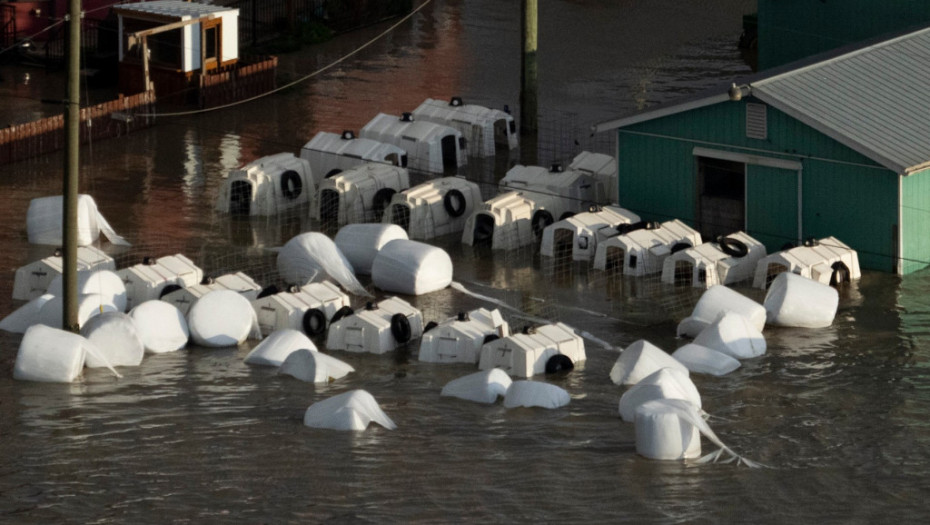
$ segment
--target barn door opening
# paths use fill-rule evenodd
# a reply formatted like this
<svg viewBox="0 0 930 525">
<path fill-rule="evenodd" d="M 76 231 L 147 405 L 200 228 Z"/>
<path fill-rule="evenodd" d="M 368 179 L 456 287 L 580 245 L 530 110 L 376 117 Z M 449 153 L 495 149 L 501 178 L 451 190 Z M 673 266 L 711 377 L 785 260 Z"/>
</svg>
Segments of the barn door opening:
<svg viewBox="0 0 930 525">
<path fill-rule="evenodd" d="M 737 161 L 706 157 L 697 157 L 697 212 L 696 216 L 697 228 L 705 241 L 713 241 L 717 236 L 730 234 L 745 229 L 745 182 L 746 164 Z"/>
</svg>

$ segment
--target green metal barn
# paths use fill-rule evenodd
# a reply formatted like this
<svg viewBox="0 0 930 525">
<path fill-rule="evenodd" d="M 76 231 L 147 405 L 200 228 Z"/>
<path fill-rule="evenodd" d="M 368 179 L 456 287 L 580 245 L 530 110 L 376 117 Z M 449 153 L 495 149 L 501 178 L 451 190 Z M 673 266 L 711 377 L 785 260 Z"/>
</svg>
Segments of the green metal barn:
<svg viewBox="0 0 930 525">
<path fill-rule="evenodd" d="M 906 274 L 930 265 L 930 89 L 930 28 L 782 70 L 766 72 L 681 103 L 595 125 L 594 131 L 615 131 L 620 204 L 649 220 L 683 219 L 709 238 L 742 230 L 764 243 L 770 253 L 811 237 L 835 236 L 857 251 L 862 268 Z"/>
</svg>

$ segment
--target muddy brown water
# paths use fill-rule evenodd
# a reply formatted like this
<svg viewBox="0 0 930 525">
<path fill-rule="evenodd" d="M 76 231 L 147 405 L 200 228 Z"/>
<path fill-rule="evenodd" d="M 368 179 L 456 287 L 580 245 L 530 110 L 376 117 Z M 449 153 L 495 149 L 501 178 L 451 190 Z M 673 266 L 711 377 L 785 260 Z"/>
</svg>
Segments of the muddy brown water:
<svg viewBox="0 0 930 525">
<path fill-rule="evenodd" d="M 653 279 L 614 279 L 579 265 L 556 265 L 524 250 L 504 254 L 470 249 L 451 236 L 432 241 L 452 254 L 456 280 L 478 293 L 503 300 L 527 314 L 505 313 L 516 329 L 538 317 L 562 321 L 597 337 L 587 342 L 587 361 L 565 377 L 539 378 L 567 389 L 573 400 L 562 410 L 508 409 L 439 397 L 443 384 L 475 370 L 472 366 L 419 363 L 415 344 L 385 355 L 332 353 L 356 367 L 356 373 L 327 385 L 309 385 L 242 362 L 254 340 L 236 348 L 198 348 L 150 357 L 117 380 L 104 370 L 89 369 L 73 384 L 42 384 L 13 381 L 12 366 L 20 336 L 0 332 L 0 521 L 8 523 L 557 522 L 700 523 L 854 523 L 913 522 L 928 514 L 930 380 L 930 274 L 923 272 L 904 278 L 873 272 L 840 289 L 840 309 L 831 328 L 812 330 L 766 328 L 768 352 L 725 377 L 694 376 L 712 427 L 728 446 L 770 468 L 754 470 L 729 464 L 696 465 L 646 460 L 635 453 L 635 431 L 616 412 L 622 390 L 607 378 L 617 350 L 642 337 L 670 351 L 684 343 L 674 337 L 676 324 L 697 298 L 694 292 L 670 289 Z M 229 110 L 185 117 L 161 117 L 153 129 L 82 148 L 82 184 L 118 232 L 134 242 L 130 250 L 109 249 L 123 266 L 150 255 L 185 253 L 211 273 L 242 269 L 264 284 L 275 278 L 273 248 L 314 225 L 303 212 L 272 219 L 235 219 L 212 211 L 224 172 L 263 155 L 298 149 L 319 130 L 358 129 L 377 112 L 400 113 L 428 97 L 462 96 L 470 103 L 519 110 L 519 2 L 440 0 L 350 61 L 277 95 Z M 609 139 L 588 136 L 590 124 L 671 100 L 749 71 L 735 48 L 742 14 L 754 10 L 753 2 L 726 0 L 689 1 L 540 1 L 540 163 L 569 159 L 582 148 L 609 149 Z M 60 192 L 62 157 L 58 154 L 4 167 L 0 176 L 0 271 L 0 315 L 20 305 L 10 299 L 14 269 L 49 253 L 26 242 L 25 215 L 30 199 Z M 357 387 L 370 391 L 399 428 L 348 433 L 305 428 L 302 413 L 315 402 Z M 39 70 L 9 67 L 2 74 L 2 118 L 48 111 L 38 101 L 61 87 L 58 77 Z M 281 73 L 297 79 L 379 34 L 385 24 L 346 35 L 317 48 L 282 58 Z M 409 300 L 433 321 L 488 303 L 448 289 Z M 471 162 L 465 175 L 483 182 L 488 197 L 514 157 L 505 155 L 486 162 Z M 761 301 L 761 293 L 741 287 L 741 291 Z"/>
</svg>

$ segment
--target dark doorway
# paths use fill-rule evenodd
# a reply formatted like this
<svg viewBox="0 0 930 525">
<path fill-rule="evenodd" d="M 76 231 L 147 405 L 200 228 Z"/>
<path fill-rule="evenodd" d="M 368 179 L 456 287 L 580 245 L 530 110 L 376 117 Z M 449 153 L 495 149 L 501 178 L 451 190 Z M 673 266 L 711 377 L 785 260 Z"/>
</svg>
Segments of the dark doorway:
<svg viewBox="0 0 930 525">
<path fill-rule="evenodd" d="M 705 240 L 712 240 L 721 235 L 726 235 L 745 229 L 745 163 L 706 157 L 697 157 L 698 174 L 697 187 L 697 229 Z"/>
<path fill-rule="evenodd" d="M 458 165 L 457 162 L 457 148 L 456 137 L 453 135 L 448 135 L 442 138 L 441 143 L 443 166 L 443 171 L 446 173 L 456 173 Z"/>
<path fill-rule="evenodd" d="M 238 180 L 231 183 L 230 191 L 229 213 L 233 215 L 250 215 L 250 206 L 252 199 L 252 185 L 249 181 Z"/>
</svg>

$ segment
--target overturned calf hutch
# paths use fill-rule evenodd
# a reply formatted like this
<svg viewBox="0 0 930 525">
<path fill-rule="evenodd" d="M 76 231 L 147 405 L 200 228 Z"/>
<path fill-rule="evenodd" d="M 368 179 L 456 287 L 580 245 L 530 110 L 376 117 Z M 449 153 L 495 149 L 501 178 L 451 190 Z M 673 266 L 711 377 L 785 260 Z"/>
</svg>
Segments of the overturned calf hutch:
<svg viewBox="0 0 930 525">
<path fill-rule="evenodd" d="M 309 161 L 312 172 L 319 178 L 327 178 L 341 171 L 353 168 L 367 162 L 374 162 L 388 164 L 401 167 L 407 167 L 408 159 L 406 151 L 398 146 L 366 138 L 358 137 L 351 131 L 346 130 L 339 134 L 323 131 L 319 132 L 301 148 L 300 158 Z"/>
<path fill-rule="evenodd" d="M 627 232 L 598 243 L 594 257 L 593 268 L 600 270 L 615 270 L 627 275 L 641 276 L 661 273 L 666 258 L 673 253 L 702 244 L 700 233 L 676 219 L 660 223 L 644 223 L 644 227 Z"/>
<path fill-rule="evenodd" d="M 311 217 L 325 223 L 340 226 L 352 223 L 380 222 L 387 207 L 395 193 L 409 188 L 409 174 L 405 168 L 376 163 L 366 163 L 348 170 L 343 171 L 323 180 L 320 185 L 317 198 L 311 204 Z"/>
<path fill-rule="evenodd" d="M 405 150 L 408 156 L 408 167 L 413 170 L 431 173 L 456 173 L 459 167 L 466 165 L 465 139 L 460 132 L 448 126 L 428 122 L 416 121 L 409 112 L 400 117 L 380 113 L 360 130 L 361 137 L 395 145 Z"/>
<path fill-rule="evenodd" d="M 743 232 L 737 232 L 726 236 L 721 236 L 717 242 L 706 243 L 671 254 L 664 260 L 661 281 L 669 284 L 693 286 L 699 288 L 708 288 L 716 284 L 731 284 L 749 280 L 753 275 L 757 262 L 766 255 L 765 245 Z"/>
<path fill-rule="evenodd" d="M 241 215 L 268 216 L 276 214 L 295 207 L 309 203 L 313 198 L 319 177 L 314 178 L 309 162 L 290 153 L 279 153 L 258 159 L 230 172 L 224 180 L 217 197 L 216 208 L 220 212 Z"/>
<path fill-rule="evenodd" d="M 807 240 L 803 245 L 771 254 L 763 258 L 757 263 L 753 280 L 753 286 L 765 290 L 779 273 L 787 272 L 794 273 L 821 283 L 831 285 L 858 280 L 861 276 L 857 252 L 834 237 L 828 237 L 817 240 Z"/>
<path fill-rule="evenodd" d="M 351 303 L 349 297 L 336 285 L 328 281 L 310 283 L 303 286 L 292 286 L 288 290 L 254 299 L 251 303 L 256 313 L 260 330 L 265 335 L 281 329 L 292 329 L 299 330 L 309 336 L 321 335 L 330 323 L 335 321 L 351 311 Z"/>
<path fill-rule="evenodd" d="M 61 275 L 63 271 L 63 259 L 60 250 L 56 249 L 52 255 L 18 268 L 15 273 L 12 298 L 18 300 L 31 300 L 44 294 L 55 277 Z M 91 246 L 79 246 L 77 250 L 76 267 L 78 271 L 107 270 L 116 271 L 116 266 L 114 259 L 98 248 Z"/>
<path fill-rule="evenodd" d="M 554 323 L 533 328 L 499 339 L 488 342 L 481 349 L 479 361 L 479 369 L 486 370 L 493 368 L 500 368 L 512 376 L 521 377 L 530 377 L 537 374 L 558 372 L 573 368 L 574 364 L 586 360 L 584 340 L 570 327 L 562 323 Z"/>
<path fill-rule="evenodd" d="M 351 352 L 365 352 L 381 354 L 391 351 L 413 339 L 419 338 L 423 333 L 422 312 L 398 297 L 390 297 L 375 304 L 370 302 L 365 307 L 334 322 L 329 328 L 326 345 L 328 350 L 343 350 Z"/>
<path fill-rule="evenodd" d="M 510 336 L 509 324 L 505 321 L 498 310 L 489 310 L 480 308 L 469 312 L 460 312 L 457 317 L 446 320 L 431 328 L 427 328 L 420 342 L 418 360 L 425 362 L 448 363 L 463 363 L 478 364 L 482 345 L 500 338 Z"/>
<path fill-rule="evenodd" d="M 513 116 L 506 112 L 477 105 L 463 103 L 461 97 L 453 97 L 449 102 L 428 98 L 412 112 L 415 119 L 445 125 L 456 129 L 465 137 L 467 153 L 472 156 L 489 157 L 495 155 L 497 148 L 514 149 L 518 144 L 516 125 Z"/>
<path fill-rule="evenodd" d="M 482 202 L 479 185 L 462 177 L 444 177 L 414 187 L 395 194 L 382 219 L 383 223 L 393 223 L 405 229 L 410 239 L 428 239 L 462 231 L 467 220 L 476 206 Z"/>
<path fill-rule="evenodd" d="M 620 207 L 610 206 L 592 206 L 588 212 L 579 213 L 549 225 L 543 230 L 540 255 L 559 258 L 569 258 L 575 261 L 589 261 L 594 257 L 599 243 L 619 234 L 618 227 L 631 225 L 640 221 L 640 217 L 636 214 Z"/>
<path fill-rule="evenodd" d="M 166 294 L 183 287 L 192 286 L 201 282 L 203 278 L 203 271 L 192 261 L 182 254 L 175 254 L 154 259 L 150 257 L 144 258 L 143 262 L 116 272 L 125 284 L 127 303 L 127 309 L 131 309 L 135 306 L 149 300 L 159 299 Z"/>
</svg>

